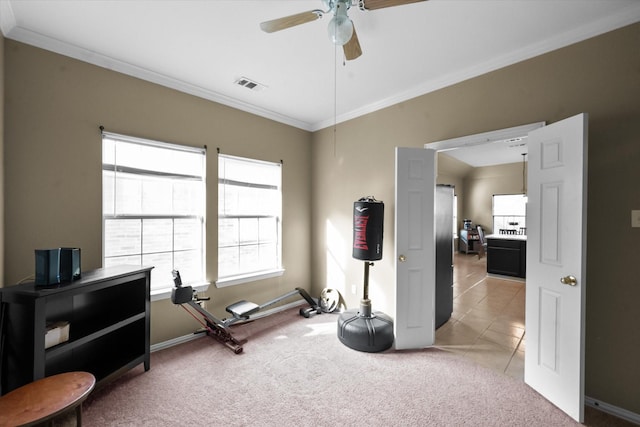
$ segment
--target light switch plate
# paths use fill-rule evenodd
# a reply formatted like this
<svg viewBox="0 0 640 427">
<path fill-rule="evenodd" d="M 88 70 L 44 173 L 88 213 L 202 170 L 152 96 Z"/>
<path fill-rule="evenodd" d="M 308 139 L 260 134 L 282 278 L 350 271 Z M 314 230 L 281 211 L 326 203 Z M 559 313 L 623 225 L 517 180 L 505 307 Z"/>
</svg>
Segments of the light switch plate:
<svg viewBox="0 0 640 427">
<path fill-rule="evenodd" d="M 634 227 L 640 227 L 640 210 L 632 210 L 631 213 L 631 226 Z"/>
</svg>

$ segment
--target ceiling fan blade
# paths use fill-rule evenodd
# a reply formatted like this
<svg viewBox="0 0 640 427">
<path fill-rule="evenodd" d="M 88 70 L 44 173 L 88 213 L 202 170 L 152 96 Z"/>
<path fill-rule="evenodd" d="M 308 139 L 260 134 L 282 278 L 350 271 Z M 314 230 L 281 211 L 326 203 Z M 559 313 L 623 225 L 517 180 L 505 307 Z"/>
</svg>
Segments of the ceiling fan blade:
<svg viewBox="0 0 640 427">
<path fill-rule="evenodd" d="M 425 1 L 428 0 L 360 0 L 360 9 L 367 10 L 374 10 L 384 8 L 397 6 Z"/>
<path fill-rule="evenodd" d="M 322 12 L 318 10 L 314 10 L 312 11 L 304 12 L 280 18 L 260 23 L 260 28 L 267 33 L 271 33 L 316 20 L 322 16 Z"/>
<path fill-rule="evenodd" d="M 353 60 L 357 58 L 362 55 L 362 51 L 359 42 L 356 31 L 354 26 L 352 36 L 348 42 L 343 45 L 343 49 L 346 60 Z"/>
</svg>

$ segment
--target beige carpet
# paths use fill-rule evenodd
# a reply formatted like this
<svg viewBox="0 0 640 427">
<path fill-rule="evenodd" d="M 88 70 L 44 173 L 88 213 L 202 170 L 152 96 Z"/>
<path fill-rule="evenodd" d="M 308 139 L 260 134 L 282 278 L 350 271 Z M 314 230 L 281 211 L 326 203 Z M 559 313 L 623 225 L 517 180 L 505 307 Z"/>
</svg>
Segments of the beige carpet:
<svg viewBox="0 0 640 427">
<path fill-rule="evenodd" d="M 577 424 L 523 383 L 475 364 L 457 355 L 435 349 L 415 351 L 388 351 L 381 353 L 364 353 L 351 350 L 339 342 L 336 335 L 337 314 L 325 314 L 309 319 L 301 318 L 295 309 L 234 328 L 238 337 L 246 336 L 249 340 L 242 355 L 236 355 L 208 336 L 152 354 L 151 371 L 145 372 L 140 365 L 114 381 L 95 390 L 84 403 L 84 426 L 314 426 L 318 425 L 371 426 L 572 426 Z"/>
</svg>

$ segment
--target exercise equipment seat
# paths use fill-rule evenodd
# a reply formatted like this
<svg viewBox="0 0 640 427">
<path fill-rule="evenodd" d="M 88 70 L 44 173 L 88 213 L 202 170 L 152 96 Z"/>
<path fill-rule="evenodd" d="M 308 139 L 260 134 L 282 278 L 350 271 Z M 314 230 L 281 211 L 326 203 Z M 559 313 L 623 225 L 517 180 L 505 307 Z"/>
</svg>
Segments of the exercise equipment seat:
<svg viewBox="0 0 640 427">
<path fill-rule="evenodd" d="M 246 319 L 252 314 L 257 313 L 260 309 L 260 305 L 245 300 L 241 300 L 226 307 L 226 311 L 231 314 L 236 318 L 241 319 Z"/>
</svg>

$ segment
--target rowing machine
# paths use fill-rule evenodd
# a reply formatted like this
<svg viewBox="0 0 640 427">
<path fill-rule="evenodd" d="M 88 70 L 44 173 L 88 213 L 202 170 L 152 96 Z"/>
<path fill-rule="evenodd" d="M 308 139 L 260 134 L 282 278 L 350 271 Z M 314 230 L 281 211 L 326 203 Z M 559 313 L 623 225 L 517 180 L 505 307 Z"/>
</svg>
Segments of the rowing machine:
<svg viewBox="0 0 640 427">
<path fill-rule="evenodd" d="M 252 320 L 252 316 L 264 309 L 297 294 L 306 300 L 310 307 L 300 309 L 300 314 L 306 317 L 322 313 L 321 307 L 316 302 L 304 289 L 298 288 L 263 304 L 259 305 L 248 301 L 242 300 L 230 305 L 225 309 L 233 316 L 225 319 L 219 319 L 202 307 L 199 302 L 209 300 L 209 298 L 200 298 L 191 286 L 183 286 L 179 271 L 172 271 L 175 286 L 172 290 L 171 300 L 175 305 L 180 305 L 197 321 L 203 326 L 208 334 L 225 345 L 237 354 L 243 351 L 242 346 L 247 340 L 239 341 L 233 336 L 229 327 L 236 322 Z M 199 319 L 185 304 L 189 306 L 204 318 L 204 322 Z"/>
</svg>

